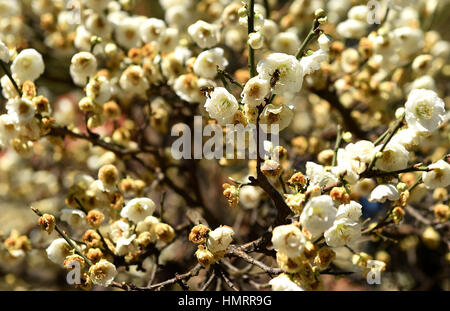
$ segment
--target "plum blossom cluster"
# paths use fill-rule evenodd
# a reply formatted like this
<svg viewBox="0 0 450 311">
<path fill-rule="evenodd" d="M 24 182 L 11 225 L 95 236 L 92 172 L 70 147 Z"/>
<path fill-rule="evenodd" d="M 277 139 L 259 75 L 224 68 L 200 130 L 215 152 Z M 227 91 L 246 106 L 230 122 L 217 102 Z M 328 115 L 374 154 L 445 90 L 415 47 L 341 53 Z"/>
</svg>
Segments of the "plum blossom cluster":
<svg viewBox="0 0 450 311">
<path fill-rule="evenodd" d="M 124 200 L 124 193 L 133 191 L 133 184 L 138 182 L 127 179 L 120 179 L 117 168 L 112 165 L 105 165 L 100 168 L 97 181 L 87 174 L 76 175 L 67 200 L 70 207 L 61 210 L 60 220 L 69 224 L 72 229 L 80 234 L 80 243 L 66 236 L 53 240 L 46 250 L 49 259 L 55 263 L 64 267 L 69 270 L 73 269 L 72 261 L 78 261 L 82 269 L 87 267 L 88 271 L 83 274 L 81 288 L 88 289 L 93 285 L 110 286 L 117 274 L 116 265 L 136 263 L 149 246 L 159 243 L 169 243 L 175 238 L 175 231 L 171 226 L 153 215 L 155 211 L 156 205 L 149 197 L 136 197 L 130 200 Z M 48 214 L 41 214 L 39 221 L 40 227 L 50 235 L 54 230 L 56 225 L 55 216 Z"/>
<path fill-rule="evenodd" d="M 0 210 L 5 217 L 0 218 L 0 268 L 17 272 L 29 265 L 42 267 L 42 278 L 63 268 L 69 273 L 81 268 L 81 281 L 74 286 L 89 291 L 94 285 L 125 290 L 196 289 L 227 289 L 318 290 L 331 288 L 327 274 L 340 276 L 355 273 L 363 285 L 374 264 L 388 277 L 408 280 L 418 277 L 404 272 L 428 264 L 427 258 L 413 259 L 429 250 L 439 257 L 439 275 L 449 263 L 449 196 L 450 176 L 448 92 L 450 45 L 438 31 L 438 15 L 446 11 L 443 1 L 380 1 L 381 20 L 377 25 L 366 22 L 372 13 L 363 1 L 343 0 L 286 1 L 224 0 L 162 0 L 158 1 L 96 0 L 65 1 L 61 0 L 0 0 L 0 61 L 2 106 L 0 118 Z M 172 130 L 181 124 L 192 133 L 209 125 L 228 138 L 214 146 L 216 151 L 230 145 L 234 156 L 196 157 L 196 147 L 207 139 L 189 137 L 183 145 L 183 157 L 174 156 Z M 252 144 L 256 149 L 253 158 L 240 157 L 239 146 Z M 19 211 L 21 206 L 29 206 L 40 217 L 29 222 Z M 256 129 L 255 137 L 234 135 L 239 125 Z M 419 282 L 435 287 L 439 283 L 424 273 Z M 55 264 L 42 266 L 42 255 Z M 149 7 L 148 14 L 137 13 Z M 408 258 L 399 264 L 396 258 Z"/>
</svg>

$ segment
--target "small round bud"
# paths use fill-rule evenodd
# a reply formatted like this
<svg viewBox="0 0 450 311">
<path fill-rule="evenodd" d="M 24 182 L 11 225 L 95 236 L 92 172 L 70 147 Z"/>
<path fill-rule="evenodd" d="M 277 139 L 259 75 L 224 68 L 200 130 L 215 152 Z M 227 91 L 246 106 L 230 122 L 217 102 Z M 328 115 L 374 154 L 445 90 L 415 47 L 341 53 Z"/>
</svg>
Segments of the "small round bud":
<svg viewBox="0 0 450 311">
<path fill-rule="evenodd" d="M 318 9 L 316 9 L 314 13 L 315 17 L 318 18 L 326 17 L 327 15 L 324 9 L 320 8 Z"/>
<path fill-rule="evenodd" d="M 206 248 L 202 245 L 199 245 L 195 255 L 200 265 L 205 268 L 214 263 L 215 259 L 214 260 L 214 255 Z"/>
<path fill-rule="evenodd" d="M 401 207 L 397 206 L 392 211 L 391 216 L 395 224 L 399 224 L 403 219 L 404 218 L 405 212 Z"/>
<path fill-rule="evenodd" d="M 448 205 L 444 204 L 438 204 L 433 207 L 434 216 L 441 222 L 445 222 L 449 220 L 450 216 L 450 210 Z"/>
<path fill-rule="evenodd" d="M 405 113 L 405 108 L 403 107 L 399 107 L 401 108 L 396 109 L 395 114 L 396 119 L 400 119 Z"/>
<path fill-rule="evenodd" d="M 260 32 L 255 32 L 250 34 L 249 35 L 248 40 L 248 44 L 254 49 L 260 49 L 263 47 L 264 39 Z"/>
<path fill-rule="evenodd" d="M 247 8 L 243 7 L 241 7 L 238 11 L 238 16 L 242 18 L 246 17 L 248 13 L 247 12 Z"/>
<path fill-rule="evenodd" d="M 223 189 L 224 189 L 223 194 L 227 200 L 229 205 L 231 208 L 235 208 L 239 202 L 239 189 L 236 187 L 227 183 L 226 183 L 222 185 Z"/>
<path fill-rule="evenodd" d="M 432 249 L 436 249 L 439 246 L 441 239 L 439 232 L 436 231 L 433 227 L 429 226 L 425 229 L 425 230 L 422 235 L 422 240 L 424 244 L 428 247 Z"/>
<path fill-rule="evenodd" d="M 402 182 L 398 183 L 396 187 L 398 191 L 399 190 L 401 192 L 406 191 L 408 189 L 408 185 L 405 183 Z"/>
<path fill-rule="evenodd" d="M 155 225 L 155 229 L 154 229 L 157 236 L 158 240 L 160 240 L 167 243 L 171 242 L 174 238 L 175 236 L 175 232 L 173 228 L 169 225 L 165 223 L 158 223 Z"/>
<path fill-rule="evenodd" d="M 102 259 L 103 259 L 104 255 L 100 248 L 90 248 L 87 253 L 86 256 L 91 262 L 96 263 Z"/>
<path fill-rule="evenodd" d="M 351 132 L 344 132 L 342 136 L 342 139 L 346 142 L 350 142 L 352 140 L 352 136 L 353 137 Z"/>
</svg>

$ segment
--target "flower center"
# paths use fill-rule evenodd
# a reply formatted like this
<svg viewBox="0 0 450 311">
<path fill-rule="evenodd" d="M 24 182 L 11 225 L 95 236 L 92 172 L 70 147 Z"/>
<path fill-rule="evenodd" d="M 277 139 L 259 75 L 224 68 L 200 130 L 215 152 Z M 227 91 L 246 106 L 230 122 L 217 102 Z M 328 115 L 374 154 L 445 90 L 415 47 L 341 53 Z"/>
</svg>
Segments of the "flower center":
<svg viewBox="0 0 450 311">
<path fill-rule="evenodd" d="M 432 118 L 433 110 L 434 110 L 432 106 L 428 105 L 427 103 L 421 102 L 416 106 L 415 111 L 416 115 L 424 119 L 430 119 Z"/>
</svg>

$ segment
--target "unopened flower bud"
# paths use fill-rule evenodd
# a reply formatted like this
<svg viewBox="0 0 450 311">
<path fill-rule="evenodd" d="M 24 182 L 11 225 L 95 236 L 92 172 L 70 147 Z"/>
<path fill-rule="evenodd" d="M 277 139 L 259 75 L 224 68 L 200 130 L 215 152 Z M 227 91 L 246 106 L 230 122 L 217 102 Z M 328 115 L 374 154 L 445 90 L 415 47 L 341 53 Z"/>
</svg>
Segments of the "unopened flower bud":
<svg viewBox="0 0 450 311">
<path fill-rule="evenodd" d="M 405 214 L 405 212 L 401 207 L 397 206 L 392 211 L 391 216 L 395 224 L 399 224 L 402 221 Z"/>
<path fill-rule="evenodd" d="M 227 183 L 226 183 L 222 185 L 223 189 L 224 189 L 223 194 L 227 200 L 229 205 L 231 208 L 235 208 L 239 202 L 239 189 L 236 187 Z"/>
<path fill-rule="evenodd" d="M 426 246 L 432 249 L 436 249 L 439 246 L 441 239 L 439 232 L 436 231 L 433 227 L 429 226 L 425 229 L 425 230 L 422 235 L 422 240 Z"/>
<path fill-rule="evenodd" d="M 449 220 L 450 216 L 450 210 L 448 205 L 444 204 L 438 204 L 433 207 L 434 215 L 440 222 L 445 222 Z"/>
<path fill-rule="evenodd" d="M 155 226 L 155 232 L 159 240 L 160 240 L 167 243 L 171 242 L 174 238 L 175 236 L 175 232 L 173 228 L 169 225 L 165 223 L 157 223 Z"/>
<path fill-rule="evenodd" d="M 98 228 L 105 218 L 104 214 L 101 212 L 97 210 L 93 210 L 89 211 L 86 217 L 86 222 L 87 220 L 88 224 L 95 228 Z"/>
<path fill-rule="evenodd" d="M 214 263 L 214 255 L 206 248 L 202 245 L 199 245 L 198 249 L 195 254 L 196 257 L 200 265 L 205 268 Z"/>
</svg>

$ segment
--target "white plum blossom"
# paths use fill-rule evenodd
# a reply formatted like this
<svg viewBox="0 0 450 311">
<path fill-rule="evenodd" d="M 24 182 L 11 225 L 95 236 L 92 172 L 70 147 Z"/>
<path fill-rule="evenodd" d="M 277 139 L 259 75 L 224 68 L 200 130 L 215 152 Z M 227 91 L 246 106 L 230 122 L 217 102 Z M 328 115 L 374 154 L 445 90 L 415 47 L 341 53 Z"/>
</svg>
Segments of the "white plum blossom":
<svg viewBox="0 0 450 311">
<path fill-rule="evenodd" d="M 303 71 L 303 75 L 307 75 L 312 73 L 320 69 L 320 64 L 327 59 L 327 55 L 326 52 L 321 49 L 320 49 L 312 53 L 311 55 L 302 57 L 300 61 L 300 65 L 302 66 Z"/>
<path fill-rule="evenodd" d="M 260 78 L 270 81 L 277 70 L 279 76 L 275 84 L 272 88 L 272 92 L 275 94 L 295 93 L 301 90 L 303 71 L 299 61 L 295 57 L 295 56 L 282 53 L 272 53 L 257 64 L 257 71 Z"/>
<path fill-rule="evenodd" d="M 309 160 L 306 164 L 306 175 L 308 178 L 310 182 L 310 186 L 320 186 L 318 187 L 328 186 L 337 183 L 339 180 L 335 175 L 325 170 L 323 166 L 310 161 Z"/>
<path fill-rule="evenodd" d="M 333 247 L 340 247 L 346 245 L 352 244 L 358 240 L 361 236 L 361 223 L 352 219 L 346 217 L 337 219 L 329 229 L 325 231 L 324 235 L 327 245 Z"/>
<path fill-rule="evenodd" d="M 33 82 L 40 77 L 41 74 L 44 73 L 45 67 L 43 59 L 41 54 L 34 49 L 25 49 L 20 52 L 15 58 L 11 66 L 11 72 L 14 79 L 18 80 L 21 85 L 26 81 L 29 80 Z"/>
<path fill-rule="evenodd" d="M 128 49 L 135 47 L 139 47 L 141 44 L 140 28 L 143 21 L 139 18 L 133 17 L 127 17 L 120 21 L 115 29 L 115 33 L 116 39 L 118 44 Z"/>
<path fill-rule="evenodd" d="M 336 30 L 339 35 L 345 38 L 358 38 L 363 37 L 366 33 L 367 23 L 359 20 L 352 19 L 348 19 L 338 24 Z"/>
<path fill-rule="evenodd" d="M 216 87 L 213 92 L 211 92 L 204 106 L 210 117 L 217 120 L 219 124 L 224 125 L 232 123 L 234 116 L 238 109 L 238 103 L 235 97 L 224 88 L 222 87 Z"/>
<path fill-rule="evenodd" d="M 117 241 L 121 238 L 127 238 L 130 234 L 130 225 L 126 222 L 122 220 L 118 220 L 111 224 L 109 234 L 113 242 L 117 243 Z"/>
<path fill-rule="evenodd" d="M 103 76 L 99 76 L 94 78 L 90 80 L 86 87 L 86 95 L 97 103 L 102 104 L 109 100 L 111 96 L 112 91 L 112 87 L 111 84 L 107 78 Z"/>
<path fill-rule="evenodd" d="M 332 199 L 329 195 L 320 195 L 309 200 L 305 206 L 300 217 L 300 222 L 302 226 L 306 229 L 314 236 L 319 236 L 328 229 L 332 225 L 337 213 L 337 209 L 335 208 L 334 203 Z"/>
<path fill-rule="evenodd" d="M 325 52 L 327 52 L 330 50 L 331 42 L 332 41 L 329 36 L 325 34 L 321 34 L 317 40 L 320 48 L 322 50 Z"/>
<path fill-rule="evenodd" d="M 116 242 L 115 250 L 115 254 L 119 256 L 123 256 L 130 252 L 134 251 L 136 249 L 133 244 L 133 242 L 136 238 L 136 234 L 134 234 L 128 237 L 120 237 Z"/>
<path fill-rule="evenodd" d="M 142 67 L 137 65 L 131 65 L 124 71 L 120 77 L 119 82 L 120 87 L 128 94 L 133 95 L 137 95 L 144 96 L 146 91 L 148 90 L 150 86 L 148 80 L 145 75 L 145 73 Z"/>
<path fill-rule="evenodd" d="M 375 163 L 375 168 L 384 171 L 388 172 L 400 170 L 404 169 L 408 166 L 409 153 L 403 145 L 390 142 L 384 149 L 381 153 L 381 156 L 378 151 L 382 148 L 382 144 L 374 148 L 374 155 L 378 157 Z"/>
<path fill-rule="evenodd" d="M 137 223 L 143 220 L 148 216 L 152 215 L 155 209 L 155 203 L 151 199 L 147 198 L 135 198 L 130 200 L 121 211 L 120 216 L 126 218 L 136 223 Z"/>
<path fill-rule="evenodd" d="M 67 223 L 72 227 L 81 227 L 85 225 L 86 223 L 86 215 L 83 211 L 76 209 L 69 208 L 65 208 L 61 210 L 61 217 L 60 215 L 61 220 L 66 222 Z"/>
<path fill-rule="evenodd" d="M 433 189 L 441 187 L 444 188 L 450 186 L 450 164 L 444 160 L 440 160 L 428 166 L 428 168 L 432 170 L 424 173 L 423 171 L 422 178 L 425 185 L 428 189 Z"/>
<path fill-rule="evenodd" d="M 221 252 L 226 250 L 233 239 L 234 232 L 232 228 L 227 226 L 222 226 L 214 230 L 209 232 L 207 243 L 208 250 L 212 252 L 212 253 L 216 253 Z"/>
<path fill-rule="evenodd" d="M 272 243 L 275 250 L 284 254 L 292 258 L 299 256 L 302 252 L 306 243 L 306 239 L 304 235 L 298 227 L 292 224 L 284 225 L 278 226 L 273 229 L 272 236 Z"/>
<path fill-rule="evenodd" d="M 341 204 L 338 208 L 336 216 L 336 219 L 347 218 L 351 219 L 355 221 L 359 221 L 359 220 L 362 215 L 362 205 L 354 201 L 350 201 L 350 203 L 346 204 Z"/>
<path fill-rule="evenodd" d="M 304 289 L 300 287 L 300 286 L 293 282 L 287 274 L 283 273 L 269 281 L 269 283 L 272 287 L 273 292 L 274 291 L 304 291 Z"/>
<path fill-rule="evenodd" d="M 255 107 L 261 104 L 263 104 L 265 96 L 269 93 L 270 89 L 270 84 L 268 80 L 262 79 L 258 76 L 255 76 L 247 81 L 241 94 L 242 100 L 243 103 L 251 107 Z"/>
<path fill-rule="evenodd" d="M 263 47 L 264 43 L 264 38 L 261 32 L 254 32 L 248 35 L 248 44 L 254 49 L 260 49 Z"/>
<path fill-rule="evenodd" d="M 112 283 L 114 279 L 117 274 L 117 271 L 115 265 L 105 259 L 101 259 L 99 262 L 93 265 L 89 269 L 89 274 L 90 278 L 95 285 L 99 285 L 104 287 L 108 287 Z"/>
<path fill-rule="evenodd" d="M 399 199 L 400 198 L 400 194 L 395 185 L 389 184 L 381 184 L 383 185 L 379 185 L 373 189 L 370 195 L 368 200 L 371 202 L 379 202 L 383 203 L 387 200 L 394 201 Z"/>
<path fill-rule="evenodd" d="M 408 127 L 409 128 L 404 128 L 395 133 L 395 135 L 391 138 L 390 143 L 393 144 L 398 144 L 402 145 L 408 150 L 409 150 L 420 144 L 423 138 L 417 131 L 413 129 Z"/>
<path fill-rule="evenodd" d="M 267 125 L 267 132 L 270 133 L 272 125 L 278 125 L 278 131 L 282 130 L 289 126 L 292 121 L 294 116 L 293 109 L 286 105 L 282 105 L 268 104 L 264 108 L 260 116 L 260 125 Z M 264 128 L 261 129 L 265 130 Z"/>
<path fill-rule="evenodd" d="M 71 60 L 70 71 L 71 76 L 75 84 L 79 86 L 86 86 L 88 78 L 94 76 L 97 70 L 97 62 L 96 57 L 92 54 L 88 52 L 79 52 L 73 56 Z"/>
<path fill-rule="evenodd" d="M 214 78 L 217 74 L 217 67 L 224 69 L 228 64 L 228 62 L 224 56 L 224 50 L 221 48 L 212 48 L 214 49 L 207 50 L 200 53 L 197 57 L 193 67 L 194 73 L 201 77 L 205 78 L 210 79 Z"/>
<path fill-rule="evenodd" d="M 211 24 L 201 20 L 199 20 L 188 27 L 188 33 L 195 43 L 201 48 L 210 48 L 218 44 L 219 40 L 219 25 Z"/>
<path fill-rule="evenodd" d="M 281 32 L 275 35 L 272 41 L 271 45 L 271 49 L 275 51 L 292 55 L 294 55 L 300 47 L 300 41 L 296 33 L 287 31 L 289 32 Z"/>
<path fill-rule="evenodd" d="M 17 97 L 8 100 L 6 104 L 6 108 L 9 116 L 11 117 L 13 121 L 19 124 L 26 124 L 30 122 L 33 118 L 35 114 L 35 107 L 32 101 L 26 98 L 22 97 L 22 98 Z"/>
<path fill-rule="evenodd" d="M 167 27 L 164 21 L 160 19 L 154 18 L 149 18 L 140 25 L 139 32 L 140 36 L 143 42 L 148 43 L 152 42 L 156 42 L 160 40 L 164 32 L 166 31 Z"/>
<path fill-rule="evenodd" d="M 10 58 L 9 51 L 8 47 L 0 40 L 0 61 L 5 62 L 3 63 L 8 63 Z"/>
<path fill-rule="evenodd" d="M 56 264 L 61 265 L 63 265 L 64 261 L 66 257 L 72 254 L 72 249 L 65 239 L 61 238 L 60 238 L 53 240 L 46 250 L 47 255 L 50 260 Z"/>
<path fill-rule="evenodd" d="M 244 186 L 240 188 L 239 195 L 239 202 L 244 208 L 249 209 L 253 209 L 257 207 L 260 201 L 261 197 L 261 191 L 259 188 L 252 186 Z"/>
<path fill-rule="evenodd" d="M 442 99 L 440 99 L 434 91 L 423 89 L 416 89 L 411 91 L 405 104 L 405 119 L 408 125 L 408 127 L 420 133 L 427 133 L 433 131 L 444 121 L 445 115 L 445 105 Z"/>
</svg>

